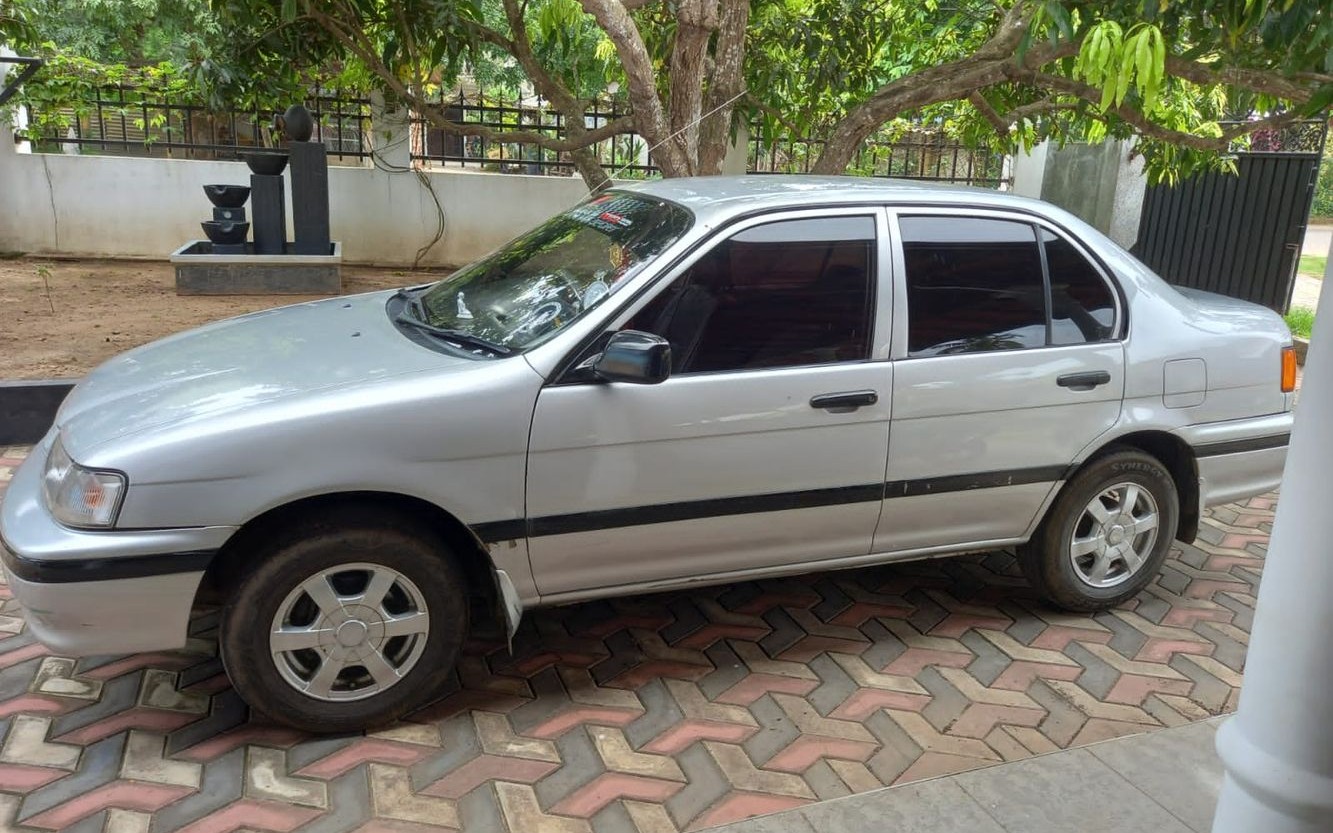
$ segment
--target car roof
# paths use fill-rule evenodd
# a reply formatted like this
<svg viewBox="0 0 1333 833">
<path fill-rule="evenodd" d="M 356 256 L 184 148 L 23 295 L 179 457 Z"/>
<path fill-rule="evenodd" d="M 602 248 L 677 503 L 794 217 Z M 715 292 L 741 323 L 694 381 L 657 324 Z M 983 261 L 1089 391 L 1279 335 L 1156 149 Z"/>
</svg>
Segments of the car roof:
<svg viewBox="0 0 1333 833">
<path fill-rule="evenodd" d="M 1040 201 L 988 189 L 926 181 L 844 176 L 770 175 L 750 175 L 660 179 L 630 184 L 616 184 L 616 190 L 639 193 L 675 202 L 692 210 L 699 221 L 711 224 L 752 210 L 770 210 L 822 205 L 878 203 L 948 204 L 1016 208 L 1050 214 L 1052 206 Z"/>
</svg>

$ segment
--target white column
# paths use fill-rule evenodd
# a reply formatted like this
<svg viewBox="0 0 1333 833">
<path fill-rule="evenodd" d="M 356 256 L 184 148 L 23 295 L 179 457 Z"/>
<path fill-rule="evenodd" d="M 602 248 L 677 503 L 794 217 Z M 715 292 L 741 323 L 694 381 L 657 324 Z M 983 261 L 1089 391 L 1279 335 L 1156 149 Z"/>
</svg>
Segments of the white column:
<svg viewBox="0 0 1333 833">
<path fill-rule="evenodd" d="M 382 92 L 372 91 L 370 95 L 371 106 L 372 154 L 375 167 L 392 172 L 407 171 L 411 166 L 411 129 L 410 114 L 407 108 L 401 105 L 389 107 Z"/>
<path fill-rule="evenodd" d="M 1333 829 L 1333 510 L 1329 477 L 1333 469 L 1333 320 L 1333 291 L 1322 294 L 1306 365 L 1286 469 L 1260 590 L 1238 713 L 1218 730 L 1217 749 L 1227 772 L 1216 811 L 1213 833 L 1327 833 Z M 1324 279 L 1333 282 L 1332 257 Z"/>
</svg>

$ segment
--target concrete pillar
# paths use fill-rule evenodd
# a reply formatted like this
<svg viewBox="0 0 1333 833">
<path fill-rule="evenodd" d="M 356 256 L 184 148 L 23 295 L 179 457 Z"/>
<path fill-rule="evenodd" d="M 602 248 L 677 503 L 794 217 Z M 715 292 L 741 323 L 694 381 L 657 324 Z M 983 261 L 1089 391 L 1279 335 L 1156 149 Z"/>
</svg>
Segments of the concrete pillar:
<svg viewBox="0 0 1333 833">
<path fill-rule="evenodd" d="M 1131 249 L 1137 241 L 1147 186 L 1144 157 L 1134 152 L 1135 139 L 1119 142 L 1118 162 L 1115 177 L 1116 186 L 1112 200 L 1111 216 L 1106 234 L 1126 249 Z"/>
<path fill-rule="evenodd" d="M 1333 471 L 1333 433 L 1327 428 L 1333 412 L 1333 294 L 1323 293 L 1310 347 L 1279 502 L 1259 596 L 1238 713 L 1220 728 L 1215 744 L 1227 772 L 1215 814 L 1213 833 L 1327 833 L 1333 829 L 1333 642 L 1333 514 L 1329 511 L 1328 472 Z M 1324 279 L 1333 282 L 1332 258 Z"/>
<path fill-rule="evenodd" d="M 750 148 L 749 141 L 750 137 L 748 126 L 742 122 L 737 129 L 735 139 L 730 145 L 722 166 L 722 174 L 727 175 L 742 175 L 747 173 L 749 152 Z"/>
<path fill-rule="evenodd" d="M 1049 141 L 1034 149 L 1033 155 L 1015 157 L 1015 193 L 1024 196 L 1038 196 L 1069 211 L 1095 227 L 1127 249 L 1136 243 L 1146 185 L 1143 160 L 1133 155 L 1133 140 L 1109 140 L 1097 145 L 1069 144 L 1062 148 L 1051 147 Z"/>
<path fill-rule="evenodd" d="M 411 127 L 409 110 L 404 106 L 387 104 L 383 92 L 372 91 L 370 95 L 371 107 L 372 149 L 372 160 L 377 168 L 395 172 L 407 170 L 411 167 Z"/>
<path fill-rule="evenodd" d="M 12 100 L 7 104 L 12 107 L 12 123 L 0 119 L 0 154 L 21 153 L 31 153 L 31 143 L 27 140 L 17 140 L 13 134 L 15 130 L 22 131 L 28 126 L 28 112 L 24 106 L 15 106 Z M 19 66 L 11 63 L 0 63 L 0 88 L 4 87 L 8 75 L 17 75 Z M 0 57 L 17 57 L 16 53 L 6 45 L 0 45 Z"/>
<path fill-rule="evenodd" d="M 1012 191 L 1015 195 L 1034 198 L 1041 198 L 1045 173 L 1047 155 L 1050 145 L 1050 141 L 1045 141 L 1032 148 L 1030 154 L 1021 151 L 1012 157 L 1013 186 Z"/>
</svg>

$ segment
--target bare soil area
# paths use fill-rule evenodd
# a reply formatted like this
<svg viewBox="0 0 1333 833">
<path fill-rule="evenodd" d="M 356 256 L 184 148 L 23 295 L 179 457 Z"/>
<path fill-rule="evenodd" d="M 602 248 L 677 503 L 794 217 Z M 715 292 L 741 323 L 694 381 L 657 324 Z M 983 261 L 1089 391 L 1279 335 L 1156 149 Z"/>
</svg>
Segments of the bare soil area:
<svg viewBox="0 0 1333 833">
<path fill-rule="evenodd" d="M 173 267 L 166 262 L 59 260 L 24 257 L 0 260 L 0 379 L 37 379 L 80 376 L 116 354 L 173 333 L 246 312 L 311 300 L 317 296 L 179 296 L 175 293 Z M 414 271 L 344 266 L 342 275 L 345 295 L 428 282 L 449 273 L 447 269 Z"/>
</svg>

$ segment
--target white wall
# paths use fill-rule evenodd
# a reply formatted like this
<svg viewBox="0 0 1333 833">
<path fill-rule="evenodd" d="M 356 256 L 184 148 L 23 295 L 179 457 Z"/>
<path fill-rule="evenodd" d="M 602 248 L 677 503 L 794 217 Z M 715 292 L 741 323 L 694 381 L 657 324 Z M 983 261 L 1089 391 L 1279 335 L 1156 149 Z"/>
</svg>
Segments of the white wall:
<svg viewBox="0 0 1333 833">
<path fill-rule="evenodd" d="M 11 133 L 0 128 L 0 250 L 74 255 L 163 258 L 189 240 L 203 238 L 200 221 L 211 219 L 211 207 L 200 186 L 213 183 L 247 184 L 250 174 L 244 163 L 203 161 L 16 153 Z M 448 170 L 424 174 L 445 211 L 446 235 L 423 260 L 423 264 L 459 265 L 473 260 L 582 198 L 588 190 L 580 178 L 471 173 Z M 332 166 L 330 170 L 331 227 L 333 239 L 342 241 L 346 262 L 410 265 L 417 250 L 433 237 L 438 219 L 434 204 L 417 174 Z"/>
</svg>

